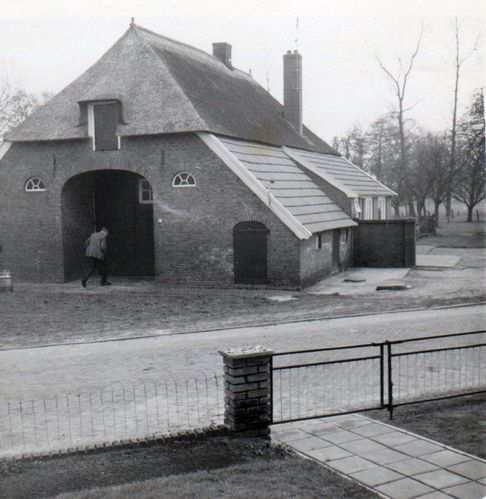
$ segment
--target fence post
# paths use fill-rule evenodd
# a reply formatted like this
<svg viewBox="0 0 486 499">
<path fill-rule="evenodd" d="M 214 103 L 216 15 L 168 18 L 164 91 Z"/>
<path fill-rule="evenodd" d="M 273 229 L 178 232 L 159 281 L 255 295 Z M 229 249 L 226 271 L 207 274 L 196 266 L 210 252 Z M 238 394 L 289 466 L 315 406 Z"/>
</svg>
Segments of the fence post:
<svg viewBox="0 0 486 499">
<path fill-rule="evenodd" d="M 272 350 L 257 346 L 258 347 L 245 348 L 234 350 L 220 351 L 224 361 L 225 383 L 225 410 L 224 423 L 230 430 L 253 436 L 269 436 L 269 426 L 272 421 Z"/>
<path fill-rule="evenodd" d="M 385 342 L 387 349 L 387 353 L 388 375 L 388 408 L 390 420 L 394 419 L 393 418 L 393 392 L 392 361 L 392 344 L 388 341 Z"/>
</svg>

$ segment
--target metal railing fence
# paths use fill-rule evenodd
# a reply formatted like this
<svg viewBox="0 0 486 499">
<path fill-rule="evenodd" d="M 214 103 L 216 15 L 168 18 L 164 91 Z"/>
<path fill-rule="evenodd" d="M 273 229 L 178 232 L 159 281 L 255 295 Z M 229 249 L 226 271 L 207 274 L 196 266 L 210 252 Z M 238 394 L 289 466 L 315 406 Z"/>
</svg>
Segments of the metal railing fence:
<svg viewBox="0 0 486 499">
<path fill-rule="evenodd" d="M 391 419 L 395 408 L 399 406 L 476 394 L 486 393 L 486 330 L 412 338 L 408 339 L 330 348 L 302 350 L 275 353 L 272 357 L 272 379 L 271 388 L 272 420 L 274 424 L 377 409 L 388 409 Z M 285 356 L 295 361 L 286 365 L 278 365 L 278 360 Z M 357 350 L 364 353 L 350 356 L 343 353 Z M 304 362 L 296 360 L 303 355 L 312 355 Z M 424 348 L 417 347 L 424 343 Z"/>
<path fill-rule="evenodd" d="M 388 361 L 388 386 L 387 390 L 388 396 L 387 406 L 392 419 L 394 408 L 405 405 L 420 403 L 482 393 L 486 393 L 486 331 L 474 331 L 470 332 L 423 337 L 389 342 L 385 343 Z M 436 346 L 438 342 L 442 343 L 446 341 L 457 343 L 449 346 Z M 428 343 L 428 348 L 418 349 L 417 345 L 424 342 Z M 464 344 L 464 342 L 471 339 L 473 343 Z M 396 351 L 401 347 L 403 351 Z"/>
</svg>

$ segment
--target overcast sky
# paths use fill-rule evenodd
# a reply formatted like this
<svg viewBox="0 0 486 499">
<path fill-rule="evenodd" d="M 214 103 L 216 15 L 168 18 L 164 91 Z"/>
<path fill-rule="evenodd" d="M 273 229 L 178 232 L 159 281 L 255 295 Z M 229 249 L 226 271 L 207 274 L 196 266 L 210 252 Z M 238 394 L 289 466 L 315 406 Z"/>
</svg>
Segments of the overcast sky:
<svg viewBox="0 0 486 499">
<path fill-rule="evenodd" d="M 422 22 L 424 27 L 422 45 L 407 89 L 407 104 L 413 108 L 408 115 L 425 129 L 440 130 L 450 127 L 454 70 L 454 17 L 458 16 L 461 28 L 461 42 L 464 53 L 471 51 L 477 36 L 481 33 L 479 49 L 465 62 L 461 76 L 460 107 L 464 110 L 474 89 L 485 85 L 486 0 L 410 0 L 399 2 L 392 0 L 260 0 L 248 0 L 236 3 L 225 0 L 85 0 L 78 2 L 59 0 L 8 0 L 3 2 L 0 23 L 0 81 L 5 78 L 31 92 L 58 92 L 96 61 L 127 29 L 132 15 L 139 25 L 211 53 L 211 43 L 225 41 L 233 45 L 233 64 L 244 71 L 252 70 L 253 76 L 278 99 L 282 101 L 282 56 L 285 50 L 298 48 L 303 57 L 304 123 L 328 141 L 359 123 L 364 127 L 396 105 L 392 86 L 378 66 L 377 56 L 395 73 L 399 56 L 406 61 L 414 49 Z"/>
</svg>

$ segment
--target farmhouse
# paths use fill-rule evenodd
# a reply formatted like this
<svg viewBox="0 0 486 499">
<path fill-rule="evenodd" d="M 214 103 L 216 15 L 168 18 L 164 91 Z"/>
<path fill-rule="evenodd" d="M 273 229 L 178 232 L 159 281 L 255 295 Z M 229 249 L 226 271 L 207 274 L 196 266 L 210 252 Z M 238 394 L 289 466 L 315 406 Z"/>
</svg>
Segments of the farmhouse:
<svg viewBox="0 0 486 499">
<path fill-rule="evenodd" d="M 280 104 L 248 74 L 232 66 L 230 44 L 214 43 L 213 55 L 154 33 L 133 23 L 121 38 L 91 67 L 7 136 L 0 152 L 0 240 L 3 264 L 21 279 L 60 282 L 78 279 L 83 271 L 84 242 L 95 227 L 108 226 L 111 274 L 122 276 L 151 276 L 165 282 L 264 283 L 286 286 L 304 286 L 352 264 L 353 231 L 358 219 L 387 219 L 392 191 L 337 153 L 302 123 L 302 56 L 295 50 L 284 55 L 284 104 Z"/>
</svg>

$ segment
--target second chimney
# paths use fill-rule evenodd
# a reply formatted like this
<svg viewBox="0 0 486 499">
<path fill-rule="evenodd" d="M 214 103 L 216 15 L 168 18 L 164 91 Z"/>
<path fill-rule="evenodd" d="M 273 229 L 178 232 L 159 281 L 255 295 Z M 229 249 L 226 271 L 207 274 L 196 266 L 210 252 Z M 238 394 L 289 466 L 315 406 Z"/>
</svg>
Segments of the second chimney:
<svg viewBox="0 0 486 499">
<path fill-rule="evenodd" d="M 213 56 L 215 57 L 225 64 L 228 68 L 232 69 L 231 57 L 232 47 L 231 45 L 225 42 L 219 42 L 217 43 L 213 43 Z"/>
<path fill-rule="evenodd" d="M 283 76 L 284 80 L 284 116 L 294 127 L 301 136 L 303 132 L 302 107 L 302 57 L 296 49 L 293 53 L 289 50 L 283 57 L 283 62 L 284 72 Z"/>
</svg>

